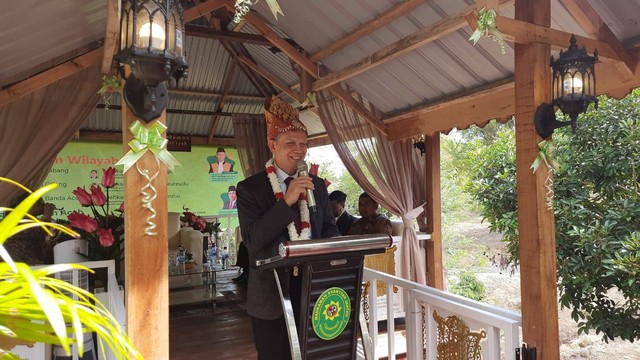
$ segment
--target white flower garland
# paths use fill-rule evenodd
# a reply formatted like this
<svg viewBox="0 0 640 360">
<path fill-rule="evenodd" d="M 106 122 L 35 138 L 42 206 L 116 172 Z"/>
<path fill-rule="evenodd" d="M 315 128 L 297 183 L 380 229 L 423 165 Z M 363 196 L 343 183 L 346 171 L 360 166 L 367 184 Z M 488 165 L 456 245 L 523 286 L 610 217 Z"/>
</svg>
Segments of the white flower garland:
<svg viewBox="0 0 640 360">
<path fill-rule="evenodd" d="M 311 238 L 310 219 L 309 211 L 306 199 L 300 199 L 298 202 L 301 220 L 301 231 L 298 235 L 295 225 L 295 222 L 291 222 L 287 227 L 289 236 L 292 241 L 303 240 L 308 240 Z M 281 190 L 281 187 L 276 174 L 273 159 L 271 159 L 265 164 L 268 177 L 274 193 L 276 200 L 278 200 L 284 197 L 284 195 Z"/>
</svg>

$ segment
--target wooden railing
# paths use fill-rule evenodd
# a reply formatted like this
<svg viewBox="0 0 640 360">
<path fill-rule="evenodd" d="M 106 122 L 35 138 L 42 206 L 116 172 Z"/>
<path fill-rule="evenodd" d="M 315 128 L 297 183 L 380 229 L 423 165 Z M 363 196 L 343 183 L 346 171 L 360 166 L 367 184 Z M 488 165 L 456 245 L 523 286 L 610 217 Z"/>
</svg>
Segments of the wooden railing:
<svg viewBox="0 0 640 360">
<path fill-rule="evenodd" d="M 521 321 L 521 315 L 518 313 L 449 293 L 364 267 L 363 275 L 364 281 L 369 281 L 370 285 L 367 295 L 368 308 L 368 328 L 375 360 L 385 355 L 390 360 L 395 359 L 397 353 L 406 353 L 406 359 L 423 359 L 434 360 L 438 357 L 436 352 L 437 330 L 432 311 L 436 311 L 443 316 L 457 315 L 474 331 L 485 330 L 488 337 L 481 343 L 483 359 L 496 359 L 515 360 L 515 348 L 519 345 Z M 378 323 L 381 317 L 392 319 L 404 317 L 406 324 L 406 336 L 396 336 L 395 321 L 387 321 L 386 338 L 386 347 L 378 343 L 379 336 Z M 377 280 L 385 282 L 387 287 L 386 300 L 380 300 L 376 297 L 377 291 Z M 394 286 L 398 288 L 397 294 L 392 291 Z M 396 341 L 405 341 L 397 345 Z"/>
</svg>

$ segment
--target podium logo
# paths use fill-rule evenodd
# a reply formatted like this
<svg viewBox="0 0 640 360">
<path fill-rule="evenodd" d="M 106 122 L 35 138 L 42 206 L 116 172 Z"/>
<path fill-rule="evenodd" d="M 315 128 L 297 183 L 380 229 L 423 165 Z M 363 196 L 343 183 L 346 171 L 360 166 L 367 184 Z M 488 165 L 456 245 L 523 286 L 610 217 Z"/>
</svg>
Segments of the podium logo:
<svg viewBox="0 0 640 360">
<path fill-rule="evenodd" d="M 347 292 L 340 288 L 336 287 L 332 287 L 324 291 L 318 298 L 313 308 L 312 321 L 312 326 L 314 331 L 319 338 L 325 340 L 331 340 L 339 336 L 344 330 L 348 324 L 351 313 L 351 304 Z"/>
</svg>

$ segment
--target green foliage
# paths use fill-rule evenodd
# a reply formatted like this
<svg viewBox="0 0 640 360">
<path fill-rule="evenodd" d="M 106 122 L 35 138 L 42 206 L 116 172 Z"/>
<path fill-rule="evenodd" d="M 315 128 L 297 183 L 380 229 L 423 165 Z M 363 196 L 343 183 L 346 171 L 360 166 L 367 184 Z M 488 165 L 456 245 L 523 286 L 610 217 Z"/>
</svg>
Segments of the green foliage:
<svg viewBox="0 0 640 360">
<path fill-rule="evenodd" d="M 566 128 L 557 130 L 553 140 L 556 145 L 555 157 L 563 166 L 554 173 L 558 284 L 560 291 L 560 304 L 572 308 L 572 318 L 578 322 L 580 332 L 594 331 L 603 334 L 604 340 L 618 338 L 632 341 L 640 338 L 640 261 L 640 187 L 638 183 L 640 156 L 640 90 L 636 90 L 623 100 L 600 98 L 600 110 L 581 115 L 576 133 Z M 511 264 L 518 264 L 518 250 L 515 175 L 515 142 L 511 130 L 499 133 L 498 140 L 492 145 L 479 148 L 477 163 L 469 189 L 483 206 L 482 215 L 490 222 L 491 230 L 503 232 L 508 243 Z"/>
<path fill-rule="evenodd" d="M 459 281 L 454 284 L 450 287 L 450 292 L 475 300 L 480 301 L 485 298 L 485 287 L 483 283 L 478 280 L 474 272 L 466 271 L 460 274 Z"/>
<path fill-rule="evenodd" d="M 118 359 L 142 358 L 119 325 L 117 321 L 93 295 L 62 280 L 55 279 L 52 274 L 73 269 L 91 270 L 77 265 L 61 264 L 34 269 L 23 263 L 14 263 L 2 244 L 11 236 L 23 230 L 38 226 L 50 232 L 51 229 L 78 235 L 73 231 L 55 223 L 43 222 L 28 214 L 29 209 L 47 192 L 55 188 L 58 184 L 51 184 L 33 192 L 8 179 L 0 177 L 0 181 L 5 181 L 21 187 L 31 194 L 14 209 L 0 207 L 0 211 L 9 211 L 0 223 L 0 256 L 4 262 L 0 262 L 0 358 L 17 359 L 10 351 L 16 345 L 38 342 L 61 345 L 70 356 L 71 345 L 76 344 L 78 353 L 83 354 L 83 333 L 97 332 L 101 352 L 107 346 L 113 350 Z M 66 293 L 76 296 L 75 300 Z"/>
</svg>

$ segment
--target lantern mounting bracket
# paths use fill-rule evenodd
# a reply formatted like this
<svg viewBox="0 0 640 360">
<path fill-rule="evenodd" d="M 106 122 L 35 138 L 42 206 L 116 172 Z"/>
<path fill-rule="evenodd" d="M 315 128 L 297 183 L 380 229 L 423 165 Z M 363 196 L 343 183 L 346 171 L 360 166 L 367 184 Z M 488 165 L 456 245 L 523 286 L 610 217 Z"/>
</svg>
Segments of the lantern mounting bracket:
<svg viewBox="0 0 640 360">
<path fill-rule="evenodd" d="M 545 139 L 552 135 L 555 129 L 571 125 L 574 131 L 576 127 L 576 119 L 572 117 L 571 121 L 560 121 L 556 118 L 554 106 L 548 103 L 542 103 L 536 110 L 534 117 L 535 128 L 538 134 L 544 139 Z"/>
<path fill-rule="evenodd" d="M 123 94 L 126 102 L 134 115 L 148 123 L 152 120 L 159 117 L 168 104 L 168 97 L 166 85 L 163 81 L 156 86 L 146 85 L 131 73 L 123 88 Z"/>
</svg>

